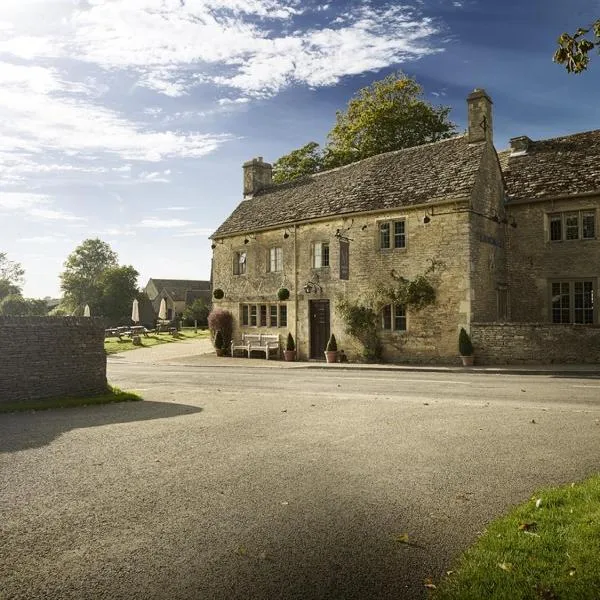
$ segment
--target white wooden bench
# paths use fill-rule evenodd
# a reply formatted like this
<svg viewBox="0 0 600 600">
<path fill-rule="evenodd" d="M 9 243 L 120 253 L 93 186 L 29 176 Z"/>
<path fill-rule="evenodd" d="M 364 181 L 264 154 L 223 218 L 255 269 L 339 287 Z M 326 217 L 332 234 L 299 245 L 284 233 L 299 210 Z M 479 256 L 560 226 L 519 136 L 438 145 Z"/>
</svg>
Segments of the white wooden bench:
<svg viewBox="0 0 600 600">
<path fill-rule="evenodd" d="M 246 351 L 249 359 L 252 351 L 264 352 L 267 361 L 271 352 L 276 352 L 278 357 L 280 357 L 280 342 L 278 334 L 242 334 L 242 339 L 239 344 L 232 340 L 231 347 L 231 356 L 233 357 L 236 350 L 241 350 Z"/>
</svg>

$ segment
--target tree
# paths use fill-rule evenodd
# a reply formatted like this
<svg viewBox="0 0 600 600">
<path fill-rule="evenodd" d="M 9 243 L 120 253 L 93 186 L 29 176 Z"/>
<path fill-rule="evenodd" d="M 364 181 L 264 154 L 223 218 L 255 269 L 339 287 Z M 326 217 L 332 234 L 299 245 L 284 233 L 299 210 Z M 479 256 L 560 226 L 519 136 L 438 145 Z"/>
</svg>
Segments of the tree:
<svg viewBox="0 0 600 600">
<path fill-rule="evenodd" d="M 10 295 L 19 295 L 21 292 L 21 285 L 23 282 L 24 270 L 19 262 L 8 260 L 6 253 L 0 251 L 0 300 Z"/>
<path fill-rule="evenodd" d="M 589 26 L 584 28 L 580 28 L 572 35 L 564 33 L 558 38 L 558 47 L 554 55 L 553 60 L 558 63 L 564 65 L 568 72 L 578 74 L 587 69 L 589 62 L 589 53 L 596 47 L 600 52 L 600 18 Z M 592 31 L 592 36 L 587 35 Z"/>
<path fill-rule="evenodd" d="M 312 174 L 322 170 L 323 166 L 323 155 L 318 143 L 314 142 L 309 142 L 308 144 L 281 157 L 273 164 L 273 183 L 281 183 L 295 179 L 299 177 Z"/>
<path fill-rule="evenodd" d="M 13 284 L 7 279 L 0 279 L 0 301 L 10 295 L 21 295 L 21 288 L 18 286 Z"/>
<path fill-rule="evenodd" d="M 25 299 L 19 294 L 12 294 L 5 297 L 0 303 L 0 314 L 7 316 L 46 316 L 48 312 L 46 302 L 41 299 Z"/>
<path fill-rule="evenodd" d="M 274 183 L 281 183 L 302 176 L 351 163 L 377 154 L 433 142 L 455 135 L 456 127 L 448 118 L 450 107 L 435 107 L 421 98 L 423 91 L 421 86 L 413 79 L 399 72 L 358 91 L 348 104 L 346 110 L 336 112 L 336 124 L 329 133 L 327 146 L 322 151 L 317 143 L 312 142 L 279 158 L 274 164 Z"/>
<path fill-rule="evenodd" d="M 186 307 L 183 313 L 183 317 L 186 321 L 197 322 L 198 325 L 202 326 L 206 326 L 211 307 L 206 302 L 203 298 L 198 298 L 190 305 Z"/>
<path fill-rule="evenodd" d="M 97 310 L 100 315 L 107 317 L 114 321 L 124 320 L 130 322 L 133 300 L 138 296 L 137 281 L 139 274 L 133 266 L 114 266 L 105 269 L 100 275 L 98 279 L 98 284 L 100 291 L 100 297 Z"/>
<path fill-rule="evenodd" d="M 65 303 L 73 310 L 88 304 L 97 311 L 102 297 L 102 291 L 100 283 L 100 279 L 104 271 L 109 268 L 118 266 L 117 255 L 108 244 L 98 239 L 87 239 L 74 250 L 68 257 L 64 265 L 65 269 L 60 276 Z"/>
</svg>

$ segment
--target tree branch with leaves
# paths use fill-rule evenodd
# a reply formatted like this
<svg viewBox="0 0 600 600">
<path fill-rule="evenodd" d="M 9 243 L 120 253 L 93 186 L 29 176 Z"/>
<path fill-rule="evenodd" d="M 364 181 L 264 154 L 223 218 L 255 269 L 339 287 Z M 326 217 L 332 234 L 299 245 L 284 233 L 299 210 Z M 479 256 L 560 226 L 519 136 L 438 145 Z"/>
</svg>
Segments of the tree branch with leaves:
<svg viewBox="0 0 600 600">
<path fill-rule="evenodd" d="M 596 47 L 600 53 L 600 18 L 589 26 L 580 28 L 572 35 L 564 32 L 558 39 L 558 47 L 554 55 L 553 60 L 558 63 L 565 66 L 566 70 L 570 73 L 578 74 L 586 70 L 590 59 L 589 54 Z"/>
</svg>

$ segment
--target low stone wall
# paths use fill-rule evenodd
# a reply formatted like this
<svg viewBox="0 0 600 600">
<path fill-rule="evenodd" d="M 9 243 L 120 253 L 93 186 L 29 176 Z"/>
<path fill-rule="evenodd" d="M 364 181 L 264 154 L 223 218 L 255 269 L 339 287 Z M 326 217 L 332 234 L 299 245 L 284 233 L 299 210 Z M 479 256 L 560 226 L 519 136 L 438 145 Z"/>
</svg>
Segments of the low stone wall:
<svg viewBox="0 0 600 600">
<path fill-rule="evenodd" d="M 0 317 L 0 402 L 10 402 L 28 399 L 39 399 L 63 396 L 84 396 L 102 393 L 107 388 L 106 369 L 106 356 L 104 350 L 104 321 L 100 318 L 68 317 Z"/>
<path fill-rule="evenodd" d="M 540 323 L 477 323 L 471 325 L 471 337 L 475 350 L 476 364 L 532 364 L 600 363 L 600 327 L 596 326 Z"/>
</svg>

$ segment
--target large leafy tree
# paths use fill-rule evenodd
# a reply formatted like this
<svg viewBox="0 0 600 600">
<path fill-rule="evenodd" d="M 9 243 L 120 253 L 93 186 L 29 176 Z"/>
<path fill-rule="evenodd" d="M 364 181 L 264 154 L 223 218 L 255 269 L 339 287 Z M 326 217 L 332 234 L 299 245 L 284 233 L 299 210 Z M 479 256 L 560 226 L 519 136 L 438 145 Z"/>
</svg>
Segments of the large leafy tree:
<svg viewBox="0 0 600 600">
<path fill-rule="evenodd" d="M 197 298 L 192 304 L 186 307 L 183 313 L 183 318 L 187 321 L 197 322 L 198 325 L 202 326 L 206 326 L 208 321 L 208 316 L 212 307 L 202 298 Z"/>
<path fill-rule="evenodd" d="M 60 276 L 61 282 L 61 288 L 64 294 L 64 302 L 72 311 L 88 303 L 96 313 L 100 306 L 102 295 L 101 277 L 106 270 L 118 266 L 117 255 L 106 242 L 99 239 L 87 239 L 78 246 L 68 257 L 64 265 L 65 269 Z"/>
<path fill-rule="evenodd" d="M 586 70 L 590 61 L 589 54 L 596 47 L 600 52 L 600 19 L 598 19 L 589 26 L 580 28 L 572 35 L 564 32 L 558 39 L 558 47 L 554 55 L 554 61 L 565 66 L 566 70 L 571 73 L 580 73 Z"/>
<path fill-rule="evenodd" d="M 98 281 L 101 295 L 98 309 L 100 314 L 109 318 L 113 321 L 123 320 L 128 322 L 131 315 L 133 299 L 138 296 L 137 281 L 139 274 L 137 270 L 132 266 L 117 266 L 105 269 L 100 276 Z"/>
<path fill-rule="evenodd" d="M 10 295 L 17 295 L 21 293 L 21 286 L 23 282 L 24 270 L 20 263 L 9 260 L 5 252 L 0 252 L 0 300 Z"/>
<path fill-rule="evenodd" d="M 336 112 L 336 123 L 328 135 L 328 142 L 323 150 L 314 141 L 279 158 L 274 164 L 274 181 L 279 184 L 302 176 L 351 163 L 381 153 L 419 145 L 453 136 L 457 127 L 448 118 L 450 108 L 442 106 L 436 107 L 422 99 L 423 88 L 412 78 L 399 72 L 360 90 L 350 101 L 345 111 Z"/>
<path fill-rule="evenodd" d="M 0 301 L 0 314 L 7 316 L 44 316 L 48 314 L 47 305 L 45 301 L 41 299 L 24 298 L 19 294 L 11 294 L 8 295 Z"/>
</svg>

